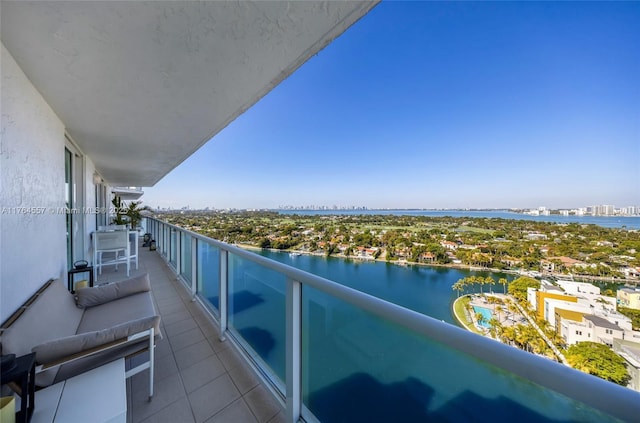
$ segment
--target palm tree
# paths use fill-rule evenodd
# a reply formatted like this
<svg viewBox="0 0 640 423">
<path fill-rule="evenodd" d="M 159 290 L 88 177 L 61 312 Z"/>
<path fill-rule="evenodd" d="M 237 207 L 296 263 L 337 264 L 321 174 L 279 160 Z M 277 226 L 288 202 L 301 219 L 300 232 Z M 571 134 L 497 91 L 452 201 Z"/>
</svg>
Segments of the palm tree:
<svg viewBox="0 0 640 423">
<path fill-rule="evenodd" d="M 513 314 L 516 314 L 520 312 L 519 308 L 517 306 L 514 302 L 509 302 L 508 306 L 507 306 L 509 311 Z"/>
<path fill-rule="evenodd" d="M 494 311 L 496 314 L 498 321 L 501 321 L 501 312 L 503 311 L 503 307 L 499 304 L 495 306 Z"/>
<path fill-rule="evenodd" d="M 513 345 L 515 340 L 516 334 L 516 330 L 514 326 L 505 326 L 502 331 L 502 338 L 503 342 L 510 344 L 508 345 Z"/>
<path fill-rule="evenodd" d="M 531 344 L 535 338 L 536 333 L 531 331 L 533 328 L 530 326 L 521 324 L 517 324 L 515 330 L 516 328 L 516 337 L 515 335 L 516 342 L 519 346 L 522 349 L 530 352 L 531 348 Z"/>
<path fill-rule="evenodd" d="M 460 291 L 463 290 L 463 286 L 461 282 L 461 280 L 458 281 L 452 285 L 452 289 L 457 291 L 457 296 L 459 299 L 460 295 Z"/>
<path fill-rule="evenodd" d="M 493 278 L 489 276 L 488 275 L 485 279 L 485 283 L 489 285 L 490 285 L 490 292 L 492 292 L 492 290 L 491 286 L 496 284 Z"/>
<path fill-rule="evenodd" d="M 140 206 L 142 203 L 142 201 L 133 201 L 128 204 L 125 215 L 129 218 L 130 227 L 132 230 L 136 230 L 140 222 L 141 218 L 141 212 L 142 208 Z"/>
<path fill-rule="evenodd" d="M 508 282 L 506 278 L 500 278 L 498 281 L 498 283 L 503 285 L 503 293 L 506 294 L 506 289 Z"/>
<path fill-rule="evenodd" d="M 489 333 L 492 337 L 497 339 L 498 335 L 502 330 L 502 326 L 500 322 L 495 318 L 491 318 L 488 322 L 489 326 Z"/>
</svg>

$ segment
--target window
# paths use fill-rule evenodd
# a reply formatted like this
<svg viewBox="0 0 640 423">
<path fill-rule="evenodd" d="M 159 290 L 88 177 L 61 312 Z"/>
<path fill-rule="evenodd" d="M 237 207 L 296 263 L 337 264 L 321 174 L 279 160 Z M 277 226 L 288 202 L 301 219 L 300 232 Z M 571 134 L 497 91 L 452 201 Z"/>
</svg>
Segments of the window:
<svg viewBox="0 0 640 423">
<path fill-rule="evenodd" d="M 75 261 L 85 258 L 84 226 L 85 222 L 83 210 L 85 206 L 85 195 L 84 190 L 85 186 L 84 175 L 84 157 L 67 136 L 64 151 L 65 169 L 65 191 L 67 254 L 67 266 L 70 269 Z"/>
<path fill-rule="evenodd" d="M 582 331 L 577 331 L 576 329 L 576 335 L 582 335 Z"/>
<path fill-rule="evenodd" d="M 107 197 L 108 194 L 107 187 L 103 182 L 102 184 L 102 179 L 98 177 L 94 177 L 96 183 L 95 183 L 96 217 L 96 229 L 100 226 L 108 225 L 108 215 L 109 205 Z"/>
<path fill-rule="evenodd" d="M 613 330 L 609 329 L 605 329 L 605 332 L 608 334 L 613 334 Z"/>
<path fill-rule="evenodd" d="M 68 211 L 66 214 L 66 227 L 67 249 L 67 267 L 70 268 L 74 260 L 73 253 L 72 223 L 72 215 L 70 211 L 73 207 L 72 201 L 73 197 L 72 168 L 72 162 L 73 156 L 72 152 L 65 148 L 65 206 Z"/>
</svg>

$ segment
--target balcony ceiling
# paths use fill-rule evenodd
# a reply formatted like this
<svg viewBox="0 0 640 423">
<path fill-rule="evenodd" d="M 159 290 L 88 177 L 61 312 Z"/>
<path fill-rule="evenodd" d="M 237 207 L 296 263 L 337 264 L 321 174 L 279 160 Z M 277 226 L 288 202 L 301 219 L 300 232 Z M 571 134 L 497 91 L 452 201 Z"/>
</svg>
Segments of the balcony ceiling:
<svg viewBox="0 0 640 423">
<path fill-rule="evenodd" d="M 3 0 L 1 6 L 1 40 L 31 81 L 66 126 L 67 132 L 95 164 L 99 173 L 112 185 L 152 186 L 300 66 L 371 9 L 377 2 L 190 2 L 88 1 L 78 2 L 48 1 L 36 2 Z"/>
</svg>

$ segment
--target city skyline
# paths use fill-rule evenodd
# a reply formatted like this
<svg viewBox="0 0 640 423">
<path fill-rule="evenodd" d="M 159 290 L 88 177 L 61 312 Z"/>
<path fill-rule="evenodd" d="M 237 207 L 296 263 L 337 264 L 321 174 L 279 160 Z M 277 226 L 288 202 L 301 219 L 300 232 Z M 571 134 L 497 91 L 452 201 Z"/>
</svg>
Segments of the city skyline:
<svg viewBox="0 0 640 423">
<path fill-rule="evenodd" d="M 636 79 L 640 72 L 640 53 L 635 41 L 640 38 L 640 3 L 404 3 L 383 2 L 165 177 L 154 188 L 145 188 L 144 204 L 153 207 L 275 208 L 284 204 L 354 204 L 374 208 L 535 208 L 542 204 L 552 208 L 576 208 L 596 204 L 616 204 L 620 207 L 640 205 L 640 88 Z"/>
<path fill-rule="evenodd" d="M 180 207 L 161 207 L 157 206 L 154 210 L 215 211 L 265 211 L 269 210 L 284 211 L 372 211 L 378 210 L 383 211 L 405 210 L 428 211 L 510 211 L 526 214 L 545 215 L 552 214 L 586 216 L 640 216 L 640 206 L 629 205 L 619 207 L 615 205 L 606 205 L 602 204 L 575 208 L 550 208 L 543 206 L 535 208 L 417 208 L 374 208 L 363 205 L 337 205 L 282 205 L 272 208 L 236 208 L 208 206 L 195 208 L 188 205 Z"/>
</svg>

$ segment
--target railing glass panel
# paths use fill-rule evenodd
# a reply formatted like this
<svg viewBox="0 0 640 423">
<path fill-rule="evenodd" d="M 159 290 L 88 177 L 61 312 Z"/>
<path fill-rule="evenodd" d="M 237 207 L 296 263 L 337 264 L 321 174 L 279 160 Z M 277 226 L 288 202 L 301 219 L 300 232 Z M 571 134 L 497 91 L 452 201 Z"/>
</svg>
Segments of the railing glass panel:
<svg viewBox="0 0 640 423">
<path fill-rule="evenodd" d="M 163 256 L 165 256 L 164 249 L 164 236 L 165 228 L 163 224 L 159 223 L 156 229 L 158 233 L 156 238 L 157 240 L 157 251 Z"/>
<path fill-rule="evenodd" d="M 177 256 L 178 236 L 177 229 L 171 228 L 169 230 L 170 233 L 169 238 L 169 261 L 174 268 L 175 269 L 177 265 Z"/>
<path fill-rule="evenodd" d="M 197 252 L 198 256 L 197 265 L 197 292 L 200 297 L 217 312 L 219 309 L 219 302 L 220 264 L 219 260 L 220 250 L 216 247 L 204 241 L 198 240 L 198 245 Z"/>
<path fill-rule="evenodd" d="M 281 274 L 233 254 L 229 254 L 228 275 L 228 305 L 229 327 L 241 337 L 240 341 L 254 360 L 267 366 L 266 372 L 269 377 L 278 377 L 273 381 L 281 386 L 285 378 L 285 327 L 286 311 L 285 307 L 286 289 L 286 277 Z"/>
<path fill-rule="evenodd" d="M 589 407 L 461 352 L 428 339 L 306 285 L 303 289 L 302 395 L 304 404 L 321 422 L 351 421 L 383 422 L 400 421 L 508 421 L 510 415 L 520 421 L 553 422 L 604 422 L 616 420 Z"/>
<path fill-rule="evenodd" d="M 180 273 L 186 281 L 191 282 L 192 278 L 192 265 L 191 236 L 186 233 L 182 232 L 180 234 L 180 268 L 181 266 Z"/>
</svg>

